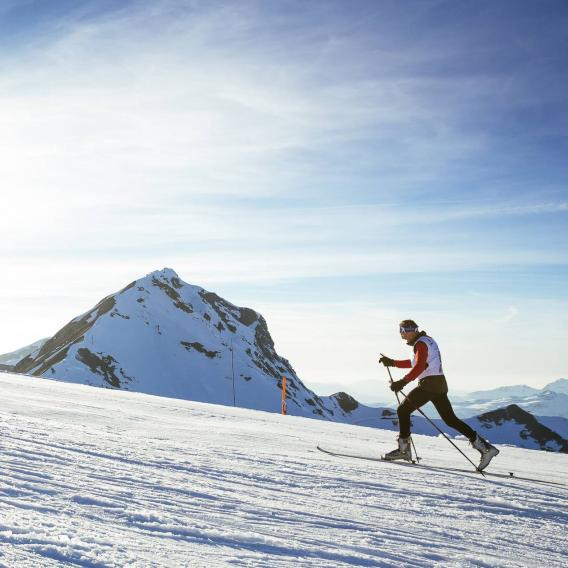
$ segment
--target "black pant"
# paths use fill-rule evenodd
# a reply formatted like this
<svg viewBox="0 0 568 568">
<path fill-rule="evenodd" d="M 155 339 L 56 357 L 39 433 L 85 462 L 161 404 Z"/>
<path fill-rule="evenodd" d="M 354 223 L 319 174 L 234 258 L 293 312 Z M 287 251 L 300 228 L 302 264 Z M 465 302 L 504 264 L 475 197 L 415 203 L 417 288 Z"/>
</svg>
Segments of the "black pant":
<svg viewBox="0 0 568 568">
<path fill-rule="evenodd" d="M 432 402 L 441 417 L 447 425 L 456 430 L 468 438 L 468 440 L 473 441 L 477 434 L 471 427 L 457 417 L 454 412 L 446 392 L 437 392 L 434 390 L 427 390 L 427 384 L 420 384 L 411 391 L 397 409 L 399 420 L 400 437 L 407 438 L 410 434 L 410 416 L 413 411 L 419 408 L 428 402 Z"/>
</svg>

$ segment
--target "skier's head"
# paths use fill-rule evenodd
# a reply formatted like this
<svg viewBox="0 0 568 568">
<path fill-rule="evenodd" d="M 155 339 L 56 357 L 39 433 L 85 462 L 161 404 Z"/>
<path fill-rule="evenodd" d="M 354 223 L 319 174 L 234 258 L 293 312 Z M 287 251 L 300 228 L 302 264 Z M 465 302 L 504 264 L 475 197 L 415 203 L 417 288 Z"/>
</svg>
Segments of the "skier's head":
<svg viewBox="0 0 568 568">
<path fill-rule="evenodd" d="M 402 338 L 408 341 L 413 339 L 418 333 L 418 325 L 413 320 L 407 319 L 400 322 L 399 326 L 399 330 Z"/>
</svg>

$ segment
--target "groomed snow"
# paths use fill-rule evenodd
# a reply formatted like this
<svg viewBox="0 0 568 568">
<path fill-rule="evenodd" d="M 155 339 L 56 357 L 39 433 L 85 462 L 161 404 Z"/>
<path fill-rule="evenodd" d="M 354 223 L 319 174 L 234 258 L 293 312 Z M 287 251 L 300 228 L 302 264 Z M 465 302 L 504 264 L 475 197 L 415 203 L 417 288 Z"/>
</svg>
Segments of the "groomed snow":
<svg viewBox="0 0 568 568">
<path fill-rule="evenodd" d="M 568 456 L 503 446 L 491 470 L 547 480 L 564 485 L 551 485 L 457 473 L 328 456 L 317 451 L 315 445 L 373 456 L 393 448 L 393 432 L 321 421 L 37 379 L 1 374 L 0 566 L 26 566 L 190 566 L 319 566 L 323 567 L 350 566 L 528 566 L 567 566 L 566 526 L 568 519 Z M 415 443 L 426 464 L 467 468 L 467 462 L 443 439 L 416 435 Z M 473 459 L 476 455 L 464 442 L 457 442 Z"/>
</svg>

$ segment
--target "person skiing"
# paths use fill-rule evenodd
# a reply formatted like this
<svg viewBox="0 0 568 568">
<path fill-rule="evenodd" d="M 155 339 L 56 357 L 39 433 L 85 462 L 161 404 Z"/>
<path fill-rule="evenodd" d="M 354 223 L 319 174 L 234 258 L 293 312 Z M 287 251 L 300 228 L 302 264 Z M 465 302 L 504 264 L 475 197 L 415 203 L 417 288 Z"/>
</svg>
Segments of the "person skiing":
<svg viewBox="0 0 568 568">
<path fill-rule="evenodd" d="M 476 431 L 456 416 L 448 397 L 448 386 L 443 371 L 440 351 L 436 342 L 424 331 L 419 331 L 418 325 L 412 320 L 403 320 L 399 326 L 401 338 L 406 341 L 408 345 L 413 347 L 414 355 L 413 360 L 395 360 L 383 355 L 378 362 L 387 367 L 408 368 L 412 369 L 402 379 L 392 382 L 390 387 L 396 394 L 412 381 L 418 380 L 418 384 L 405 398 L 397 410 L 399 425 L 398 448 L 386 454 L 383 458 L 390 461 L 403 459 L 411 462 L 410 429 L 411 425 L 410 418 L 411 413 L 428 402 L 432 402 L 439 414 L 446 424 L 467 437 L 473 447 L 480 452 L 481 456 L 478 468 L 480 471 L 486 468 L 492 459 L 499 454 L 499 450 L 478 435 Z"/>
</svg>

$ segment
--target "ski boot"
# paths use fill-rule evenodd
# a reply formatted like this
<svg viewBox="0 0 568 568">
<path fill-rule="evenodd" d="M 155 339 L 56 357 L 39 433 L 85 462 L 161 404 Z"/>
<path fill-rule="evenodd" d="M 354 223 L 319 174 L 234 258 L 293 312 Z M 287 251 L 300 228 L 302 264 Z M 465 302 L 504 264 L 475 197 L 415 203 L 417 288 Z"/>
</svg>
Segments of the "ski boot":
<svg viewBox="0 0 568 568">
<path fill-rule="evenodd" d="M 485 469 L 489 464 L 492 459 L 500 453 L 498 449 L 482 438 L 478 434 L 475 439 L 471 443 L 472 447 L 479 451 L 481 455 L 480 464 L 479 462 L 478 470 L 481 471 Z"/>
<path fill-rule="evenodd" d="M 411 448 L 410 437 L 404 438 L 398 437 L 398 448 L 382 456 L 382 459 L 387 461 L 402 460 L 412 462 Z"/>
</svg>

